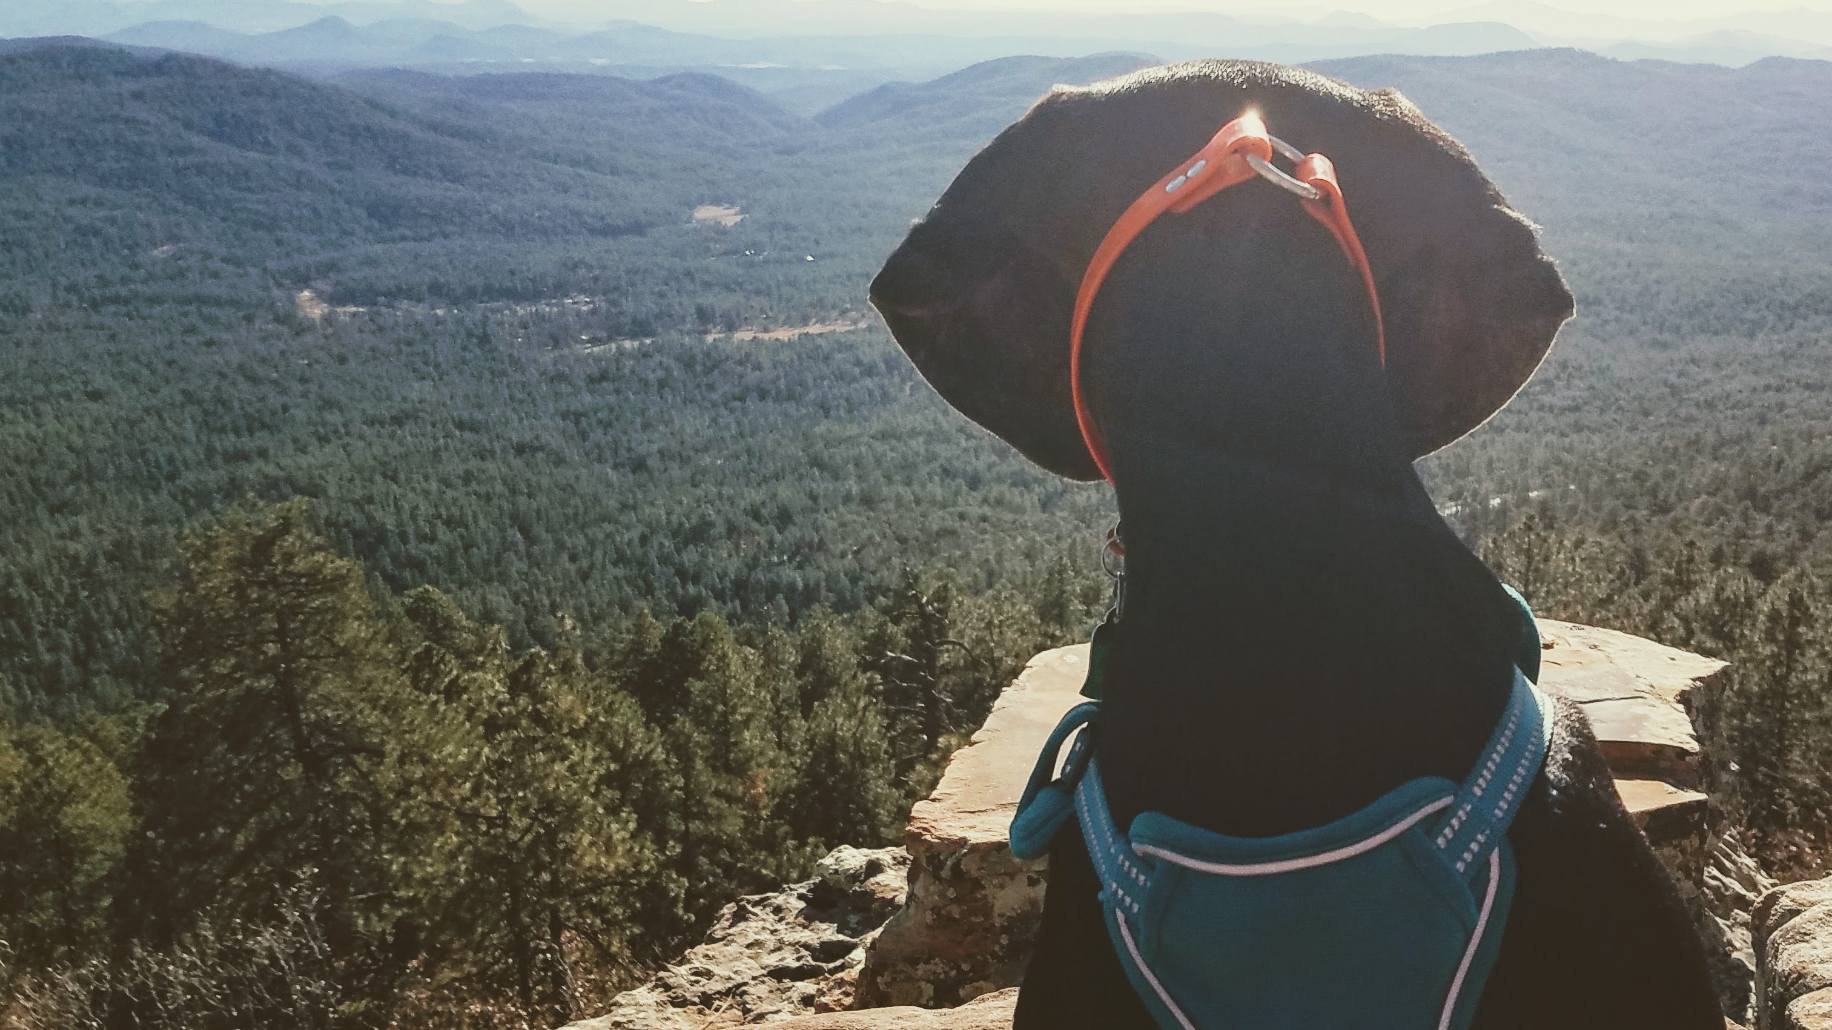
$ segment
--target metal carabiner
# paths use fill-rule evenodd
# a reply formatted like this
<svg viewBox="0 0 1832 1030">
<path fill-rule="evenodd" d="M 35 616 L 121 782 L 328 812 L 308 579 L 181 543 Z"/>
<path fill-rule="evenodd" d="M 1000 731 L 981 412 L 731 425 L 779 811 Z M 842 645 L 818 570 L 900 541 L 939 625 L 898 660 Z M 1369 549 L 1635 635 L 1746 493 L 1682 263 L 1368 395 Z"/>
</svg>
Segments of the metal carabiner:
<svg viewBox="0 0 1832 1030">
<path fill-rule="evenodd" d="M 1270 162 L 1249 152 L 1243 155 L 1250 166 L 1261 176 L 1276 185 L 1307 200 L 1315 201 L 1322 198 L 1322 193 L 1317 187 L 1297 179 Z M 1277 154 L 1296 164 L 1304 159 L 1305 155 L 1295 147 L 1277 137 L 1268 135 L 1268 139 Z"/>
<path fill-rule="evenodd" d="M 1123 578 L 1125 566 L 1125 548 L 1121 534 L 1121 524 L 1117 521 L 1105 533 L 1100 552 L 1102 568 L 1112 578 L 1117 580 Z"/>
</svg>

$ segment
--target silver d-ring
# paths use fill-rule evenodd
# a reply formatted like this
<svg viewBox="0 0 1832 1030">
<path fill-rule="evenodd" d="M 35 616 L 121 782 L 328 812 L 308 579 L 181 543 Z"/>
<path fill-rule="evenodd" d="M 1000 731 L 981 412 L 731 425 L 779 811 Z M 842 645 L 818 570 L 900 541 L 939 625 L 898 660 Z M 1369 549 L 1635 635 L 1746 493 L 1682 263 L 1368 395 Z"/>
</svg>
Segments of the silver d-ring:
<svg viewBox="0 0 1832 1030">
<path fill-rule="evenodd" d="M 1280 187 L 1309 200 L 1319 200 L 1322 196 L 1322 192 L 1315 187 L 1294 177 L 1254 154 L 1249 153 L 1244 155 L 1248 163 L 1259 175 Z"/>
<path fill-rule="evenodd" d="M 1306 155 L 1296 147 L 1278 137 L 1269 135 L 1267 138 L 1275 151 L 1295 165 L 1303 160 Z"/>
</svg>

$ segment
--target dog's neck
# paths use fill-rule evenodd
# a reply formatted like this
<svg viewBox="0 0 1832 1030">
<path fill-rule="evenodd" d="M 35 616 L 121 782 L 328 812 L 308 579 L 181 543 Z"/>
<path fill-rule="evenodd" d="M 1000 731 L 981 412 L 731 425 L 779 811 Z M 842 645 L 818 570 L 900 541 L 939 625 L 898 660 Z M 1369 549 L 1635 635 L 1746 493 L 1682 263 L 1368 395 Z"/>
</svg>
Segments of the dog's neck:
<svg viewBox="0 0 1832 1030">
<path fill-rule="evenodd" d="M 1305 238 L 1295 257 L 1254 267 L 1187 232 L 1162 241 L 1130 277 L 1117 274 L 1087 360 L 1095 407 L 1112 462 L 1127 545 L 1127 600 L 1103 724 L 1105 764 L 1116 817 L 1149 807 L 1224 832 L 1257 836 L 1292 831 L 1346 815 L 1406 780 L 1430 774 L 1460 780 L 1473 764 L 1504 702 L 1521 627 L 1496 580 L 1443 523 L 1411 464 L 1387 401 L 1365 296 L 1328 240 Z M 1142 268 L 1196 268 L 1215 289 L 1169 288 Z M 1225 280 L 1210 262 L 1235 270 Z"/>
</svg>

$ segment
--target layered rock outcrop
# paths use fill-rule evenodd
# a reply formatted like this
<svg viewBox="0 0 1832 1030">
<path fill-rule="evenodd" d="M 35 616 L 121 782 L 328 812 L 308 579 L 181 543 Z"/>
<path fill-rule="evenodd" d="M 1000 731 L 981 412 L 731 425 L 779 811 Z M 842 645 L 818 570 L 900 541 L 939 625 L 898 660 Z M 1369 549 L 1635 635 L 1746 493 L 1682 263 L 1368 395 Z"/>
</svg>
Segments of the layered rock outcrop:
<svg viewBox="0 0 1832 1030">
<path fill-rule="evenodd" d="M 570 1025 L 562 1030 L 699 1030 L 783 1020 L 800 1013 L 848 1009 L 854 998 L 854 980 L 868 946 L 887 918 L 904 903 L 909 856 L 901 849 L 864 850 L 842 846 L 818 863 L 815 878 L 772 894 L 743 897 L 722 909 L 705 940 L 642 986 L 619 995 L 606 1015 Z"/>
<path fill-rule="evenodd" d="M 1020 862 L 1010 851 L 1006 836 L 1018 797 L 1040 749 L 1062 714 L 1077 702 L 1086 671 L 1087 647 L 1077 646 L 1038 654 L 999 698 L 984 725 L 952 759 L 934 793 L 913 807 L 904 841 L 912 861 L 907 902 L 883 930 L 860 975 L 858 1006 L 951 1005 L 1019 982 L 1041 914 L 1045 864 Z"/>
<path fill-rule="evenodd" d="M 772 1025 L 777 1030 L 915 1030 L 1009 1030 L 1018 993 L 1014 987 L 978 997 L 958 1007 L 946 1009 L 927 1009 L 910 1006 L 868 1009 L 850 1012 L 802 1017 Z"/>
<path fill-rule="evenodd" d="M 906 835 L 908 893 L 881 929 L 854 926 L 859 949 L 784 989 L 784 970 L 819 967 L 816 955 L 798 965 L 756 960 L 774 933 L 800 941 L 809 931 L 755 922 L 743 931 L 740 910 L 794 911 L 804 923 L 813 884 L 798 885 L 782 895 L 739 901 L 708 940 L 650 985 L 619 998 L 617 1013 L 576 1026 L 600 1030 L 765 1023 L 807 1030 L 868 1030 L 880 1027 L 985 1028 L 1006 1026 L 1041 911 L 1046 864 L 1018 862 L 1006 844 L 1006 829 L 1036 753 L 1061 714 L 1078 701 L 1088 650 L 1082 645 L 1039 654 L 1000 698 L 983 727 L 952 760 L 934 794 L 914 807 Z M 1688 710 L 1725 664 L 1613 631 L 1543 620 L 1542 686 L 1583 704 L 1614 771 L 1625 803 L 1689 893 L 1703 931 L 1721 957 L 1720 987 L 1732 1012 L 1741 1011 L 1755 972 L 1749 913 L 1769 884 L 1733 843 L 1708 839 L 1703 751 Z M 731 975 L 710 972 L 722 959 L 706 949 L 736 945 L 746 955 L 730 957 Z M 1766 940 L 1786 942 L 1789 934 L 1778 922 Z M 692 1011 L 696 1021 L 670 1021 L 678 1011 Z M 1790 985 L 1815 982 L 1786 973 Z M 845 1006 L 857 1011 L 812 1014 Z"/>
<path fill-rule="evenodd" d="M 1757 1009 L 1756 1030 L 1832 1030 L 1832 878 L 1778 887 L 1763 896 L 1752 914 L 1753 944 L 1757 958 Z"/>
</svg>

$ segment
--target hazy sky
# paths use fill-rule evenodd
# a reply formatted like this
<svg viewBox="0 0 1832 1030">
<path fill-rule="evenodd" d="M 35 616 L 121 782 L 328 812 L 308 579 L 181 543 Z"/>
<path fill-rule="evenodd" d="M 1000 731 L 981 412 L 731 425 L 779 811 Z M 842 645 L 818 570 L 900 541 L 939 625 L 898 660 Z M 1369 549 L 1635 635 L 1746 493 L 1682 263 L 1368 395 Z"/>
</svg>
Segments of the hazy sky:
<svg viewBox="0 0 1832 1030">
<path fill-rule="evenodd" d="M 1601 48 L 1618 43 L 1643 47 L 1674 46 L 1725 31 L 1741 35 L 1715 37 L 1711 45 L 1736 49 L 1735 64 L 1768 54 L 1823 58 L 1832 53 L 1832 0 L 1292 0 L 1283 4 L 1275 0 L 518 0 L 526 9 L 559 22 L 585 23 L 623 17 L 682 31 L 739 36 L 902 32 L 912 25 L 941 34 L 971 33 L 981 21 L 968 12 L 1003 13 L 980 27 L 1012 35 L 1060 30 L 1071 35 L 1088 30 L 1087 15 L 1106 15 L 1104 32 L 1114 32 L 1114 17 L 1139 12 L 1202 11 L 1255 21 L 1316 20 L 1329 15 L 1362 15 L 1396 27 L 1482 21 L 1507 23 L 1541 44 Z M 1731 60 L 1725 57 L 1692 55 L 1680 59 Z M 936 12 L 925 19 L 910 7 Z"/>
<path fill-rule="evenodd" d="M 1225 13 L 1274 13 L 1301 17 L 1318 16 L 1333 11 L 1359 13 L 1390 21 L 1455 20 L 1460 16 L 1488 20 L 1531 20 L 1535 8 L 1644 22 L 1705 19 L 1761 11 L 1802 10 L 1832 13 L 1832 0 L 1549 0 L 1406 0 L 1302 0 L 1289 4 L 1262 0 L 906 0 L 916 6 L 959 10 L 986 9 L 1048 13 L 1122 12 L 1130 10 L 1202 10 Z M 585 16 L 595 5 L 593 0 L 519 0 L 527 10 Z M 723 6 L 743 6 L 743 0 L 717 0 Z M 642 4 L 618 4 L 627 11 L 634 6 L 638 15 Z"/>
<path fill-rule="evenodd" d="M 1281 4 L 1208 2 L 1197 0 L 1139 0 L 1138 4 L 1112 0 L 912 0 L 920 6 L 965 9 L 984 7 L 1045 11 L 1113 11 L 1129 9 L 1191 9 L 1215 11 L 1268 11 L 1295 12 L 1308 9 L 1315 13 L 1338 10 L 1365 14 L 1384 19 L 1435 17 L 1480 7 L 1487 16 L 1504 15 L 1508 8 L 1529 8 L 1536 4 L 1489 0 L 1375 0 L 1363 2 Z M 1577 13 L 1601 14 L 1639 20 L 1712 17 L 1757 10 L 1802 9 L 1832 11 L 1832 2 L 1825 0 L 1767 3 L 1732 0 L 1559 0 L 1545 5 Z"/>
</svg>

